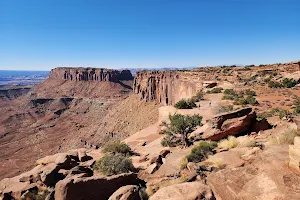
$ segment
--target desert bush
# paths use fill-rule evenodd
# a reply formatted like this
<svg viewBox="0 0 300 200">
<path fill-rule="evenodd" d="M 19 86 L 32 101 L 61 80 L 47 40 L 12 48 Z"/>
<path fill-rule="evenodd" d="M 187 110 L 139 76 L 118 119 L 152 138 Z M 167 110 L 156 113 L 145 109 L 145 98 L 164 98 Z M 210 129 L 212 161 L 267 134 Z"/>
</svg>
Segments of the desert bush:
<svg viewBox="0 0 300 200">
<path fill-rule="evenodd" d="M 179 138 L 177 138 L 169 134 L 168 134 L 162 139 L 161 144 L 162 146 L 167 147 L 175 147 L 181 144 L 181 139 Z"/>
<path fill-rule="evenodd" d="M 295 107 L 293 112 L 295 112 L 293 113 L 297 115 L 300 114 L 300 106 L 296 106 L 298 107 Z"/>
<path fill-rule="evenodd" d="M 258 103 L 255 97 L 253 96 L 247 96 L 246 99 L 245 98 L 247 104 L 256 105 L 258 105 Z"/>
<path fill-rule="evenodd" d="M 224 88 L 218 87 L 216 88 L 212 88 L 214 89 L 208 91 L 206 92 L 210 94 L 217 93 L 221 93 L 223 89 Z"/>
<path fill-rule="evenodd" d="M 289 79 L 290 78 L 284 78 L 282 82 L 283 87 L 287 88 L 291 88 L 297 85 L 298 83 L 299 85 L 299 80 L 294 80 L 293 78 Z"/>
<path fill-rule="evenodd" d="M 274 144 L 293 144 L 294 140 L 294 139 L 298 134 L 297 135 L 297 130 L 293 129 L 289 129 L 291 130 L 288 130 L 282 133 L 278 136 L 276 137 L 272 137 L 271 139 L 271 143 Z"/>
<path fill-rule="evenodd" d="M 201 100 L 204 100 L 204 93 L 202 91 L 198 91 L 195 96 L 194 96 L 190 99 L 194 102 L 197 102 Z"/>
<path fill-rule="evenodd" d="M 224 94 L 236 96 L 234 95 L 237 95 L 236 91 L 232 89 L 225 89 L 224 92 Z"/>
<path fill-rule="evenodd" d="M 165 134 L 167 134 L 163 140 L 162 145 L 165 146 L 163 145 L 169 146 L 169 144 L 173 145 L 174 144 L 178 144 L 178 134 L 181 138 L 181 144 L 187 147 L 188 143 L 188 142 L 187 138 L 188 134 L 192 132 L 196 126 L 199 126 L 203 124 L 201 124 L 202 118 L 202 116 L 196 115 L 191 116 L 187 116 L 179 114 L 175 114 L 173 115 L 169 115 L 169 119 L 170 123 L 166 125 Z"/>
<path fill-rule="evenodd" d="M 25 193 L 23 193 L 20 199 L 21 200 L 45 200 L 48 195 L 51 191 L 47 190 L 49 189 L 43 190 L 39 189 L 37 190 L 33 190 L 29 191 L 28 189 Z"/>
<path fill-rule="evenodd" d="M 208 158 L 208 156 L 213 154 L 213 150 L 216 148 L 217 144 L 216 142 L 205 141 L 201 141 L 198 146 L 194 147 L 191 151 L 190 154 L 186 156 L 187 161 L 190 162 L 200 162 Z"/>
<path fill-rule="evenodd" d="M 287 118 L 285 119 L 291 118 L 292 114 L 287 110 L 280 109 L 282 110 L 279 111 L 279 115 L 278 115 L 280 119 Z"/>
<path fill-rule="evenodd" d="M 226 112 L 233 111 L 234 107 L 233 109 L 233 105 L 222 106 L 222 105 L 217 108 L 217 113 L 222 113 Z"/>
<path fill-rule="evenodd" d="M 119 153 L 117 154 L 106 153 L 103 157 L 96 161 L 96 162 L 93 168 L 94 170 L 99 172 L 105 175 L 111 175 L 115 174 L 126 173 L 135 171 L 135 169 L 132 163 L 131 159 L 124 155 Z"/>
<path fill-rule="evenodd" d="M 181 161 L 180 164 L 180 169 L 185 169 L 186 168 L 189 161 L 188 160 L 185 156 Z"/>
<path fill-rule="evenodd" d="M 284 78 L 281 82 L 271 81 L 269 82 L 268 86 L 271 88 L 290 88 L 295 86 L 300 83 L 300 79 L 298 80 L 294 80 L 293 78 L 289 79 L 290 78 Z"/>
<path fill-rule="evenodd" d="M 194 101 L 190 99 L 184 100 L 186 99 L 181 99 L 183 100 L 178 101 L 175 105 L 174 107 L 178 109 L 191 109 L 195 107 L 196 107 L 195 101 Z"/>
<path fill-rule="evenodd" d="M 237 139 L 235 138 L 237 137 L 231 136 L 230 136 L 226 139 L 221 140 L 218 144 L 218 148 L 229 149 L 237 147 L 239 143 Z"/>
<path fill-rule="evenodd" d="M 118 153 L 126 155 L 133 155 L 133 152 L 130 147 L 126 144 L 120 141 L 113 141 L 115 142 L 110 142 L 105 145 L 104 146 L 102 150 L 102 152 L 107 153 L 114 153 L 114 154 Z"/>
<path fill-rule="evenodd" d="M 245 92 L 246 95 L 251 96 L 256 96 L 256 92 L 249 89 L 246 89 Z"/>
</svg>

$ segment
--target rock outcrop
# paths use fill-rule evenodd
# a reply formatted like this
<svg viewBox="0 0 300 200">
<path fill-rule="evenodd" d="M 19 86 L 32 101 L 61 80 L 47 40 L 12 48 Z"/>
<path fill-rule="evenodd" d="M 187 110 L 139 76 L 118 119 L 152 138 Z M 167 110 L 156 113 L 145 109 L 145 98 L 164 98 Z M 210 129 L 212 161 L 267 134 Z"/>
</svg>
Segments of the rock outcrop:
<svg viewBox="0 0 300 200">
<path fill-rule="evenodd" d="M 55 200 L 72 200 L 76 199 L 87 200 L 99 200 L 99 196 L 102 199 L 107 199 L 117 190 L 122 186 L 131 185 L 137 185 L 143 182 L 139 179 L 138 179 L 136 174 L 132 173 L 126 173 L 128 174 L 123 174 L 106 177 L 95 177 L 97 176 L 91 177 L 73 177 L 67 178 L 57 183 L 55 187 Z"/>
<path fill-rule="evenodd" d="M 276 146 L 270 146 L 256 157 L 251 163 L 251 165 L 246 165 L 243 167 L 237 167 L 230 169 L 219 170 L 218 172 L 210 174 L 207 179 L 207 183 L 212 189 L 217 200 L 240 199 L 246 200 L 263 199 L 269 200 L 286 199 L 300 199 L 300 177 L 286 167 L 286 159 L 288 156 L 288 149 L 284 146 L 278 145 Z"/>
<path fill-rule="evenodd" d="M 25 87 L 23 88 L 18 88 L 4 89 L 0 89 L 0 100 L 12 100 L 19 97 L 20 96 L 27 94 L 30 90 L 32 88 Z"/>
<path fill-rule="evenodd" d="M 115 192 L 113 194 L 109 199 L 110 200 L 139 200 L 141 199 L 139 195 L 139 187 L 135 185 L 128 185 L 120 188 Z"/>
<path fill-rule="evenodd" d="M 55 79 L 60 79 L 74 81 L 99 81 L 116 82 L 124 80 L 133 80 L 133 76 L 129 70 L 113 70 L 109 69 L 93 68 L 70 68 L 64 67 L 60 68 L 60 67 L 51 70 L 50 75 L 49 77 Z"/>
<path fill-rule="evenodd" d="M 271 126 L 268 122 L 267 120 L 257 121 L 257 116 L 255 112 L 256 111 L 252 111 L 252 108 L 246 108 L 235 111 L 215 116 L 211 121 L 213 127 L 206 129 L 201 137 L 203 139 L 217 141 L 227 137 L 227 136 L 232 135 L 242 134 L 243 133 L 258 132 L 261 130 L 265 130 L 271 128 Z M 224 122 L 228 120 L 231 120 L 226 124 L 224 126 Z"/>
<path fill-rule="evenodd" d="M 294 138 L 294 145 L 289 145 L 289 155 L 290 159 L 289 163 L 289 167 L 298 171 L 300 171 L 300 138 L 299 136 Z"/>
<path fill-rule="evenodd" d="M 187 183 L 183 183 L 175 185 L 168 186 L 163 188 L 159 190 L 152 196 L 151 196 L 150 200 L 183 200 L 181 199 L 190 200 L 194 200 L 198 199 L 207 200 L 215 200 L 215 198 L 210 188 L 200 182 L 189 182 Z"/>
<path fill-rule="evenodd" d="M 196 94 L 200 90 L 202 89 L 202 81 L 199 82 L 192 79 L 195 75 L 197 78 L 198 72 L 191 72 L 169 71 L 140 71 L 142 72 L 137 72 L 136 76 L 134 80 L 133 89 L 136 94 L 139 94 L 141 99 L 148 101 L 155 100 L 159 101 L 162 105 L 172 105 L 181 99 L 185 98 L 189 98 Z"/>
</svg>

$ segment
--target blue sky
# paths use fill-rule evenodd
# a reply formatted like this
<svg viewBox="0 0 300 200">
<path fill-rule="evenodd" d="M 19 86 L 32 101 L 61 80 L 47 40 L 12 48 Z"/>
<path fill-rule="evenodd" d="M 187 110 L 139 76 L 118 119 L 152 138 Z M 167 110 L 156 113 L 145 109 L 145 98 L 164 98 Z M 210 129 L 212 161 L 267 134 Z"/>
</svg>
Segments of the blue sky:
<svg viewBox="0 0 300 200">
<path fill-rule="evenodd" d="M 300 60 L 300 1 L 296 0 L 0 0 L 0 69 L 13 69 L 46 70 L 59 66 L 87 66 L 113 68 L 140 68 L 181 67 L 232 64 L 252 64 L 273 63 Z"/>
</svg>

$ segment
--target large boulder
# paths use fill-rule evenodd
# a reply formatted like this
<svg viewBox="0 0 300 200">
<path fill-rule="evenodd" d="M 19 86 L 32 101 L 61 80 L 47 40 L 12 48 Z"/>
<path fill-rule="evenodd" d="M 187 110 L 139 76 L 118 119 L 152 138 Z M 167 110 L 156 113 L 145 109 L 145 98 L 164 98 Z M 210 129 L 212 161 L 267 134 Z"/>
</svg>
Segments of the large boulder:
<svg viewBox="0 0 300 200">
<path fill-rule="evenodd" d="M 215 198 L 210 188 L 200 182 L 186 182 L 188 183 L 183 183 L 175 185 L 168 186 L 158 190 L 154 195 L 150 197 L 150 200 L 201 200 L 215 200 Z"/>
<path fill-rule="evenodd" d="M 232 118 L 228 124 L 223 125 L 223 122 L 222 122 L 224 118 L 218 120 L 220 121 L 216 122 L 218 124 L 222 124 L 220 123 L 221 121 L 223 126 L 219 127 L 221 128 L 213 129 L 207 129 L 202 136 L 203 139 L 216 141 L 225 138 L 230 135 L 234 135 L 239 134 L 245 132 L 251 132 L 251 129 L 253 125 L 256 121 L 256 113 L 254 112 L 250 112 L 250 113 L 244 116 L 237 118 Z"/>
<path fill-rule="evenodd" d="M 114 192 L 112 196 L 110 196 L 109 200 L 140 200 L 139 191 L 139 187 L 135 185 L 128 185 L 120 188 L 116 191 Z"/>
<path fill-rule="evenodd" d="M 77 177 L 75 176 L 67 178 L 58 182 L 55 187 L 55 200 L 73 200 L 77 199 L 86 200 L 92 200 L 107 199 L 117 190 L 121 187 L 127 185 L 134 185 L 145 184 L 141 180 L 137 178 L 137 174 L 131 173 L 127 173 L 123 174 L 106 177 L 98 176 L 90 177 Z"/>
<path fill-rule="evenodd" d="M 209 174 L 206 181 L 213 191 L 218 200 L 239 199 L 247 200 L 264 199 L 270 200 L 285 199 L 300 199 L 300 177 L 292 172 L 286 165 L 286 161 L 288 158 L 288 149 L 286 145 L 275 145 L 267 148 L 252 160 L 251 165 L 246 165 L 242 167 L 224 169 L 217 172 Z"/>
</svg>

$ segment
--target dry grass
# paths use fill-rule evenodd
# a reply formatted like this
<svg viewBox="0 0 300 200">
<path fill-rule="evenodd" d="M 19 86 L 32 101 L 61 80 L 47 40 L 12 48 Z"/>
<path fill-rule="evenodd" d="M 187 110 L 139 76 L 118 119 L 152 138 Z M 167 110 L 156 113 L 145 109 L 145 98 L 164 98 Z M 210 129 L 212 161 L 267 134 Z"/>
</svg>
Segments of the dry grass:
<svg viewBox="0 0 300 200">
<path fill-rule="evenodd" d="M 239 143 L 237 139 L 235 138 L 237 137 L 231 136 L 230 136 L 226 139 L 221 140 L 218 144 L 218 148 L 229 149 L 231 149 L 237 147 Z"/>
<path fill-rule="evenodd" d="M 294 138 L 298 135 L 297 130 L 293 129 L 289 129 L 291 130 L 288 130 L 282 133 L 278 136 L 275 136 L 270 139 L 271 144 L 293 144 L 294 140 Z"/>
<path fill-rule="evenodd" d="M 254 138 L 248 137 L 249 136 L 245 136 L 238 139 L 238 141 L 239 145 L 238 143 L 238 147 L 256 147 L 257 145 L 257 144 Z"/>
</svg>

